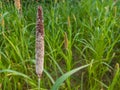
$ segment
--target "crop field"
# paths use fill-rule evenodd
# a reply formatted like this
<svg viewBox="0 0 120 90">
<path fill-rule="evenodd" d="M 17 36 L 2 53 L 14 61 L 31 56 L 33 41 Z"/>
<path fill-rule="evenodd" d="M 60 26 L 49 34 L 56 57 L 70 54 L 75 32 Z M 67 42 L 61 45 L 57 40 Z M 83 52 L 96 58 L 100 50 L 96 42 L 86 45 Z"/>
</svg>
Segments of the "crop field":
<svg viewBox="0 0 120 90">
<path fill-rule="evenodd" d="M 120 90 L 120 0 L 22 0 L 19 3 L 19 0 L 0 0 L 0 90 Z M 39 82 L 36 72 L 36 59 L 35 55 L 36 55 L 35 49 L 36 45 L 36 30 L 37 14 L 38 6 L 42 6 L 44 23 L 44 68 L 42 76 Z"/>
</svg>

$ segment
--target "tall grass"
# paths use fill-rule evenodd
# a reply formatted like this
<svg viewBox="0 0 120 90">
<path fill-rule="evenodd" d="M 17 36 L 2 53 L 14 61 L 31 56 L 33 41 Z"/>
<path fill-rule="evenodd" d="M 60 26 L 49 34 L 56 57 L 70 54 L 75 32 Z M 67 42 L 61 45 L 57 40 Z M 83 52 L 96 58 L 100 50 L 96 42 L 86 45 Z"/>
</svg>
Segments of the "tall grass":
<svg viewBox="0 0 120 90">
<path fill-rule="evenodd" d="M 41 81 L 41 89 L 53 90 L 57 89 L 62 90 L 119 90 L 120 88 L 119 80 L 120 74 L 119 66 L 120 62 L 119 60 L 120 56 L 120 22 L 119 24 L 120 18 L 120 1 L 115 2 L 114 0 L 56 0 L 36 2 L 22 2 L 22 17 L 19 13 L 12 2 L 5 2 L 2 0 L 0 3 L 2 3 L 0 19 L 0 90 L 7 90 L 9 87 L 9 90 L 37 90 L 38 87 L 37 76 L 35 73 L 35 34 L 36 26 L 35 28 L 36 20 L 36 13 L 38 5 L 42 5 L 44 13 L 45 41 L 45 55 L 44 72 L 43 77 Z M 3 28 L 1 22 L 4 18 L 4 26 Z"/>
</svg>

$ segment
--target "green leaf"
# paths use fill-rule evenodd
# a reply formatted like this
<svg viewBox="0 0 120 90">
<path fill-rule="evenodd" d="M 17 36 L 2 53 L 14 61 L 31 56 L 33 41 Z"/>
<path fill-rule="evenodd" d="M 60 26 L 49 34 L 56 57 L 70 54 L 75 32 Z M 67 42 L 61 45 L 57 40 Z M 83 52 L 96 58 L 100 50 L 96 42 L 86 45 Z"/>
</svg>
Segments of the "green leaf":
<svg viewBox="0 0 120 90">
<path fill-rule="evenodd" d="M 24 74 L 13 70 L 6 69 L 4 70 L 0 70 L 0 73 L 3 73 L 8 72 L 6 73 L 11 73 L 11 75 L 18 75 L 28 79 L 31 80 L 29 76 L 28 78 L 28 76 Z"/>
<path fill-rule="evenodd" d="M 70 76 L 80 70 L 89 66 L 91 64 L 87 64 L 87 65 L 82 66 L 72 70 L 66 73 L 59 78 L 57 79 L 55 83 L 51 89 L 52 90 L 58 90 L 58 89 L 63 82 Z"/>
</svg>

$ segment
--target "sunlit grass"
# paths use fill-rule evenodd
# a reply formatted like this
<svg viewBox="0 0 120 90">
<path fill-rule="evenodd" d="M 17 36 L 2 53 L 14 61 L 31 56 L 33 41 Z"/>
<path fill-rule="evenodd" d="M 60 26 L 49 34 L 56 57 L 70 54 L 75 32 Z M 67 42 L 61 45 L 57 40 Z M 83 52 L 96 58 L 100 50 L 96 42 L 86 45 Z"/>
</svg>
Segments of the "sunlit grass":
<svg viewBox="0 0 120 90">
<path fill-rule="evenodd" d="M 10 90 L 38 90 L 38 83 L 37 76 L 35 72 L 35 46 L 36 14 L 38 5 L 42 5 L 44 13 L 45 38 L 45 54 L 44 73 L 40 83 L 41 90 L 54 90 L 56 89 L 63 90 L 118 90 L 120 87 L 119 81 L 120 73 L 119 67 L 120 61 L 119 62 L 120 54 L 120 1 L 115 2 L 114 0 L 59 0 L 51 1 L 31 2 L 23 0 L 22 7 L 22 15 L 19 14 L 18 10 L 16 10 L 13 3 L 4 2 L 0 0 L 0 5 L 1 10 L 0 15 L 0 89 L 5 90 L 9 89 Z M 1 23 L 4 19 L 4 27 Z"/>
</svg>

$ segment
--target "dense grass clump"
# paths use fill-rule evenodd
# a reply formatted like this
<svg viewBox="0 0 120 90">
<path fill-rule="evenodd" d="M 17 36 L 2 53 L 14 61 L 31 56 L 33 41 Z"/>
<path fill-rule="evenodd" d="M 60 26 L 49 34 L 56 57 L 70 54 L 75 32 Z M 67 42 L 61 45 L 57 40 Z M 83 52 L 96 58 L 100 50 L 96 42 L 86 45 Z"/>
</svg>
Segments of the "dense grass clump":
<svg viewBox="0 0 120 90">
<path fill-rule="evenodd" d="M 0 64 L 0 90 L 37 90 L 38 86 L 37 76 L 35 72 L 35 42 L 36 18 L 37 6 L 40 5 L 43 7 L 44 15 L 45 40 L 45 54 L 44 69 L 44 73 L 41 82 L 41 90 L 58 90 L 56 89 L 63 90 L 120 90 L 120 70 L 119 66 L 120 62 L 120 6 L 120 0 L 42 0 L 38 2 L 36 0 L 29 2 L 29 0 L 25 1 L 25 0 L 22 1 L 22 13 L 20 13 L 14 5 L 12 0 L 6 1 L 2 0 L 0 3 Z"/>
</svg>

